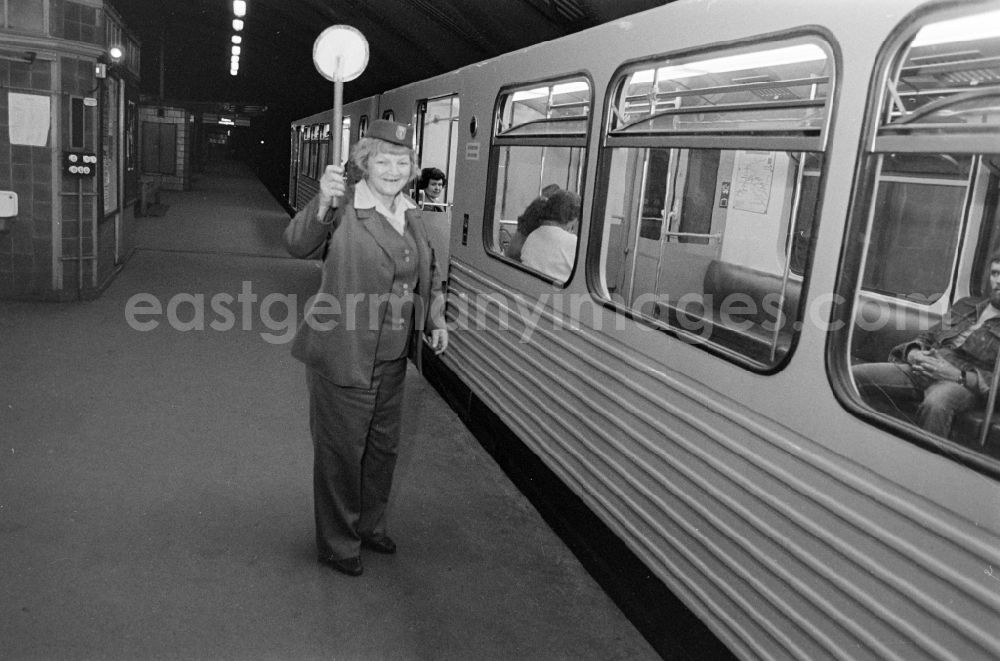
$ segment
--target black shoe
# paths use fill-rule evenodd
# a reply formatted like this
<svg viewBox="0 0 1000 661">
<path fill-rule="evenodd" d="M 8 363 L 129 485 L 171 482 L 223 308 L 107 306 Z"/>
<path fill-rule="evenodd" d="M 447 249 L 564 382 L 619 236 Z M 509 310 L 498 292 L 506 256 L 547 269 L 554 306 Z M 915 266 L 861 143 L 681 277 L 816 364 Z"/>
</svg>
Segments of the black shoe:
<svg viewBox="0 0 1000 661">
<path fill-rule="evenodd" d="M 388 536 L 384 534 L 377 534 L 367 537 L 362 537 L 361 542 L 362 547 L 372 550 L 378 553 L 387 554 L 394 554 L 397 548 L 395 542 Z"/>
<path fill-rule="evenodd" d="M 360 556 L 348 558 L 340 559 L 330 557 L 328 558 L 319 558 L 320 562 L 327 565 L 340 572 L 352 576 L 360 576 L 363 572 L 363 566 Z"/>
</svg>

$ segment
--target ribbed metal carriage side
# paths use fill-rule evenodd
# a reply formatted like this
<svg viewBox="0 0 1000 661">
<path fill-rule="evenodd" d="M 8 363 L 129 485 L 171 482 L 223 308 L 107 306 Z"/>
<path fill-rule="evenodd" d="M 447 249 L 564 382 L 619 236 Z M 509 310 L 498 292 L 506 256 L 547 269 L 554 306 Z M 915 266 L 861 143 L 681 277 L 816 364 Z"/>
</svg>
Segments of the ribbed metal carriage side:
<svg viewBox="0 0 1000 661">
<path fill-rule="evenodd" d="M 998 540 L 927 501 L 731 399 L 660 364 L 644 360 L 614 334 L 597 332 L 581 324 L 573 330 L 569 319 L 461 262 L 452 262 L 452 295 L 469 302 L 471 327 L 456 330 L 448 363 L 470 386 L 679 595 L 733 648 L 749 658 L 994 658 L 1000 651 L 997 625 L 1000 597 L 984 572 L 997 560 Z"/>
</svg>

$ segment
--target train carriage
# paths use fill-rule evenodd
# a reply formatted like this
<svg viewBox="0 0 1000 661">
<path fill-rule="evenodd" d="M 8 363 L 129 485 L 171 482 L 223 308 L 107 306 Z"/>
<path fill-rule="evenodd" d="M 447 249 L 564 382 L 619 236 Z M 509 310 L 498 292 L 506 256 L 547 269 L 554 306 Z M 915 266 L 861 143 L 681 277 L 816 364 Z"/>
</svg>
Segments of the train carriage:
<svg viewBox="0 0 1000 661">
<path fill-rule="evenodd" d="M 1000 2 L 819 2 L 681 1 L 380 95 L 377 110 L 422 127 L 421 158 L 448 158 L 448 318 L 453 327 L 451 347 L 434 365 L 468 396 L 457 405 L 468 412 L 480 404 L 550 469 L 737 655 L 743 658 L 989 659 L 1000 655 L 1000 427 L 990 394 L 956 418 L 948 434 L 928 433 L 904 405 L 888 407 L 861 395 L 854 366 L 886 360 L 892 347 L 933 326 L 959 298 L 989 296 L 989 264 L 1000 240 Z M 509 256 L 508 243 L 524 209 L 550 185 L 582 198 L 574 264 L 568 278 L 545 273 Z M 429 129 L 428 108 L 446 107 L 448 131 Z"/>
</svg>

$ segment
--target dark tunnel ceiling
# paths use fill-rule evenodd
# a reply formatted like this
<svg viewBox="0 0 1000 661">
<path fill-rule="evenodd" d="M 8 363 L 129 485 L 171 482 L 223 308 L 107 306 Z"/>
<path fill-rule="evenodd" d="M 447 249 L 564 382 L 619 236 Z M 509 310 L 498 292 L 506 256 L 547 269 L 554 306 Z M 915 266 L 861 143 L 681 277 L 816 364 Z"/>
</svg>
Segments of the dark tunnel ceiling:
<svg viewBox="0 0 1000 661">
<path fill-rule="evenodd" d="M 370 43 L 369 65 L 359 78 L 345 84 L 345 101 L 363 97 L 666 3 L 666 0 L 248 0 L 240 73 L 234 78 L 228 74 L 232 30 L 232 0 L 109 0 L 141 43 L 142 93 L 155 97 L 160 95 L 160 51 L 163 46 L 163 98 L 184 101 L 226 101 L 299 107 L 303 116 L 332 105 L 332 85 L 317 73 L 312 62 L 312 45 L 321 31 L 333 24 L 347 24 L 360 30 Z"/>
</svg>

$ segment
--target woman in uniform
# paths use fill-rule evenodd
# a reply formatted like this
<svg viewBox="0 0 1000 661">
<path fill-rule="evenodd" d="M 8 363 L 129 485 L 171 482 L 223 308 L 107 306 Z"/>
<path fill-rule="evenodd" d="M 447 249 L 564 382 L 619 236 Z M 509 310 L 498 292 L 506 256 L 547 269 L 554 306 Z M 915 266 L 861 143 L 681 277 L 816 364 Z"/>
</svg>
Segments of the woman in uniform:
<svg viewBox="0 0 1000 661">
<path fill-rule="evenodd" d="M 318 560 L 347 575 L 362 574 L 361 547 L 382 553 L 395 553 L 397 544 L 387 535 L 385 514 L 391 486 L 401 428 L 401 408 L 408 353 L 413 352 L 419 361 L 422 335 L 428 335 L 431 347 L 439 354 L 447 348 L 448 336 L 444 321 L 441 280 L 429 238 L 416 205 L 402 192 L 417 172 L 410 127 L 386 120 L 376 120 L 351 151 L 350 164 L 362 174 L 360 180 L 348 187 L 342 166 L 328 164 L 319 182 L 319 192 L 290 222 L 284 234 L 286 248 L 294 257 L 323 259 L 321 288 L 309 306 L 293 341 L 292 355 L 306 364 L 310 404 L 310 426 L 314 449 L 314 503 Z"/>
</svg>

